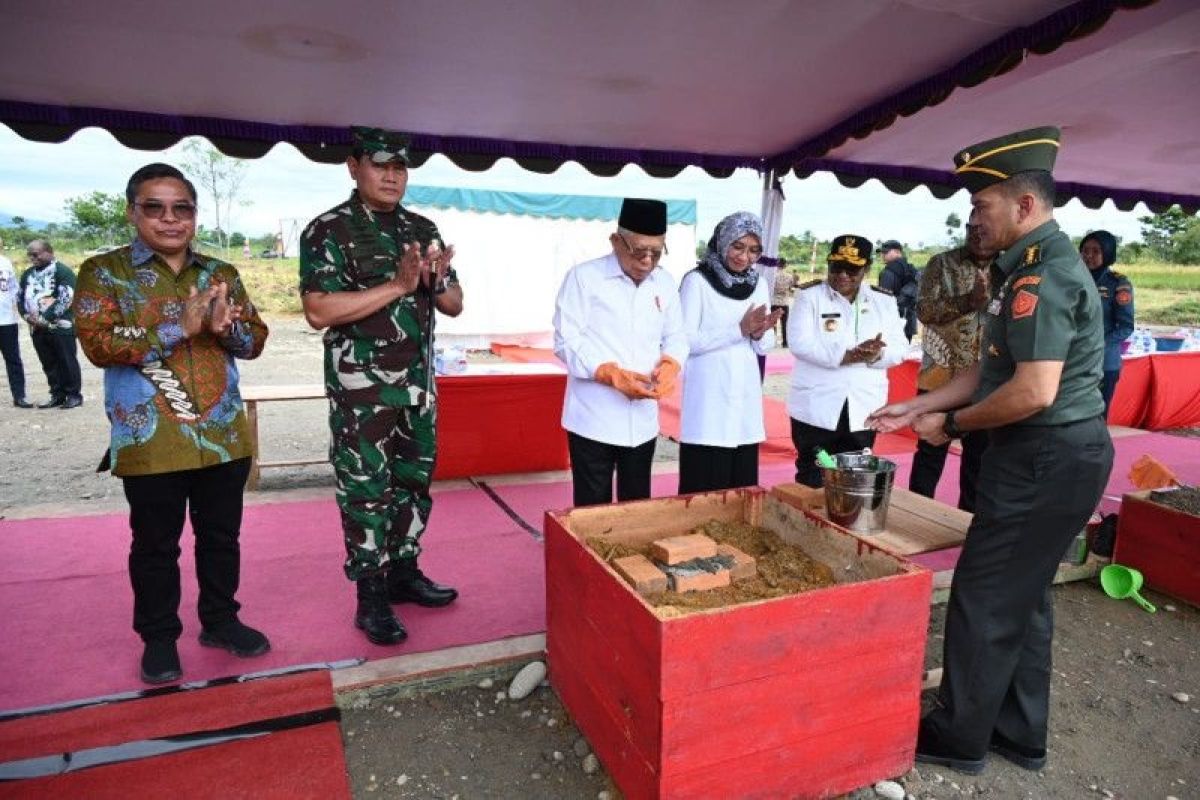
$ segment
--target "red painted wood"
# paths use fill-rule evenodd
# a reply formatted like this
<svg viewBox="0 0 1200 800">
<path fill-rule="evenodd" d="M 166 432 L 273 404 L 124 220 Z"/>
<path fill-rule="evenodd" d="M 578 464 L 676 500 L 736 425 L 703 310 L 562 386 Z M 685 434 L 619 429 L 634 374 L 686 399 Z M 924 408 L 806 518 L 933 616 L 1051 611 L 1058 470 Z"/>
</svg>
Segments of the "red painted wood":
<svg viewBox="0 0 1200 800">
<path fill-rule="evenodd" d="M 1141 493 L 1124 495 L 1119 517 L 1114 562 L 1135 568 L 1142 572 L 1146 586 L 1200 607 L 1200 518 L 1151 502 Z"/>
</svg>

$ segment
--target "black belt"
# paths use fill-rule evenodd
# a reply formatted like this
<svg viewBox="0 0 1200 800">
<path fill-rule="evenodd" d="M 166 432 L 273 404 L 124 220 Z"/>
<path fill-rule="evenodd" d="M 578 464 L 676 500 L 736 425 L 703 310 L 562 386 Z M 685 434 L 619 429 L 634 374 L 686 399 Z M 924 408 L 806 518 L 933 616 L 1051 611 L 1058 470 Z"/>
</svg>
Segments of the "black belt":
<svg viewBox="0 0 1200 800">
<path fill-rule="evenodd" d="M 1061 423 L 1044 425 L 1030 424 L 1014 424 L 1000 427 L 989 431 L 990 441 L 994 443 L 1001 443 L 1028 439 L 1043 435 L 1048 431 L 1069 429 L 1076 426 L 1093 423 L 1102 419 L 1102 415 L 1095 416 Z"/>
</svg>

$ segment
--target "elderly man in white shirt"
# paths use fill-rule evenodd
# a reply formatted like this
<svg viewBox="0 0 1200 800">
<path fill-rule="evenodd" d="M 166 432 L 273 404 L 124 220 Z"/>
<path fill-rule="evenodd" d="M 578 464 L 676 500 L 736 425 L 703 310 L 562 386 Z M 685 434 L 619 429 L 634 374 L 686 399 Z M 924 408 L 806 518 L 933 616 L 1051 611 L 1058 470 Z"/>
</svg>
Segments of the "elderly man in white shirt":
<svg viewBox="0 0 1200 800">
<path fill-rule="evenodd" d="M 659 426 L 657 401 L 673 392 L 688 351 L 676 282 L 658 263 L 666 249 L 667 205 L 657 200 L 627 199 L 623 202 L 616 232 L 609 236 L 613 251 L 606 256 L 576 265 L 566 274 L 558 296 L 554 320 L 556 353 L 566 365 L 569 373 L 562 422 L 568 433 L 575 506 L 611 503 L 615 469 L 618 501 L 642 499 L 650 496 L 650 471 Z"/>
<path fill-rule="evenodd" d="M 894 298 L 885 290 L 861 285 L 871 263 L 872 243 L 863 237 L 843 234 L 834 239 L 827 261 L 828 280 L 806 283 L 796 295 L 786 331 L 790 349 L 795 359 L 788 402 L 793 444 L 797 449 L 796 482 L 817 488 L 823 485 L 822 474 L 814 462 L 819 449 L 832 453 L 854 451 L 873 446 L 876 434 L 864 422 L 871 412 L 886 402 L 888 389 L 887 369 L 903 360 L 908 344 Z"/>
</svg>

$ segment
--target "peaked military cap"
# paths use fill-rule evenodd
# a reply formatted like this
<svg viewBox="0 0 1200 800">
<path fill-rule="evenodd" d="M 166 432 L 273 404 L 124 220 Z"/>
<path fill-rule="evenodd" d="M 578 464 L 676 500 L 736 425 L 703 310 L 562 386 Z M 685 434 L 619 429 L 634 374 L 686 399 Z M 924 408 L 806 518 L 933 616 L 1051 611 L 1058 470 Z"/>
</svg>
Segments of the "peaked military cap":
<svg viewBox="0 0 1200 800">
<path fill-rule="evenodd" d="M 409 151 L 410 139 L 407 134 L 376 128 L 356 126 L 351 128 L 354 149 L 366 156 L 374 163 L 382 164 L 397 161 L 406 165 L 410 164 Z"/>
<path fill-rule="evenodd" d="M 649 236 L 660 236 L 665 234 L 667 229 L 667 207 L 665 202 L 657 200 L 636 198 L 625 198 L 622 204 L 618 221 L 618 227 L 634 233 Z"/>
<path fill-rule="evenodd" d="M 1059 148 L 1060 130 L 1056 127 L 1049 126 L 1029 129 L 985 141 L 963 149 L 954 156 L 955 171 L 962 183 L 972 194 L 1005 180 L 1020 172 L 1039 171 L 1052 172 Z"/>
<path fill-rule="evenodd" d="M 832 241 L 830 253 L 827 258 L 827 264 L 844 263 L 854 267 L 865 267 L 870 265 L 873 246 L 869 239 L 851 234 L 836 236 Z"/>
</svg>

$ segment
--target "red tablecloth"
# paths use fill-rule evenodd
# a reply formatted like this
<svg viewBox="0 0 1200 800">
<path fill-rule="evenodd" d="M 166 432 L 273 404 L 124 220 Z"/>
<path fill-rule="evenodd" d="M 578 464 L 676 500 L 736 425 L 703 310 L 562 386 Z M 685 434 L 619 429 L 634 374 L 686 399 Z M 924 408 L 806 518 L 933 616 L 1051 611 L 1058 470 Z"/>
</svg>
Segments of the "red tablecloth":
<svg viewBox="0 0 1200 800">
<path fill-rule="evenodd" d="M 567 375 L 563 373 L 438 376 L 438 459 L 434 475 L 436 479 L 460 478 L 469 476 L 568 469 L 569 461 L 566 436 L 560 422 Z"/>
</svg>

